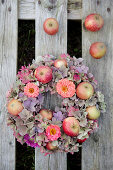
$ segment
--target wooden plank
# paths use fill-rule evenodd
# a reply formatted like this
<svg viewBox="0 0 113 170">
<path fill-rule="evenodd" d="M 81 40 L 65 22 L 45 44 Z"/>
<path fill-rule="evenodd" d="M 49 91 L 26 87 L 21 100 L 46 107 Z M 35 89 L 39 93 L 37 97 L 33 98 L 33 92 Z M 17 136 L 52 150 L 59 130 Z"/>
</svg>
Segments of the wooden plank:
<svg viewBox="0 0 113 170">
<path fill-rule="evenodd" d="M 35 47 L 36 51 L 35 56 L 36 54 L 36 58 L 38 58 L 37 56 L 48 54 L 52 54 L 56 56 L 60 55 L 59 54 L 67 52 L 67 2 L 68 1 L 64 0 L 64 3 L 58 8 L 52 9 L 50 12 L 46 7 L 46 9 L 42 6 L 38 4 L 37 0 L 36 3 L 36 17 L 35 21 L 36 29 L 36 36 L 35 40 L 36 44 Z M 66 153 L 60 153 L 49 155 L 45 157 L 44 155 L 40 153 L 38 149 L 36 149 L 35 152 L 35 170 L 42 170 L 46 169 L 53 170 L 66 170 L 67 168 L 67 157 Z M 43 29 L 43 23 L 47 17 L 53 17 L 57 19 L 59 23 L 59 31 L 56 35 L 52 36 L 46 34 Z M 51 108 L 55 108 L 55 105 L 59 105 L 57 104 L 62 102 L 58 101 L 59 100 L 54 97 L 49 96 L 49 94 L 47 95 L 47 99 L 45 105 L 46 106 Z M 61 2 L 60 0 L 58 1 Z"/>
<path fill-rule="evenodd" d="M 36 19 L 35 18 L 35 0 L 19 0 L 19 19 L 32 20 Z M 68 19 L 77 19 L 75 20 L 79 19 L 80 21 L 81 17 L 81 12 L 82 4 L 82 0 L 68 0 Z"/>
<path fill-rule="evenodd" d="M 98 85 L 100 90 L 104 93 L 107 105 L 107 112 L 103 114 L 101 114 L 101 116 L 99 120 L 99 130 L 96 134 L 92 134 L 89 140 L 83 144 L 82 157 L 82 170 L 112 170 L 113 168 L 113 115 L 113 63 L 113 42 L 112 44 L 113 38 L 113 20 L 112 22 L 113 14 L 113 4 L 112 0 L 105 0 L 101 1 L 93 0 L 83 0 L 83 21 L 87 15 L 94 12 L 98 13 L 103 16 L 104 20 L 104 27 L 99 32 L 95 33 L 89 32 L 83 29 L 82 34 L 82 54 L 85 61 L 90 68 L 90 69 L 95 76 L 98 81 Z M 89 48 L 91 44 L 96 41 L 100 41 L 104 42 L 107 46 L 107 54 L 102 59 L 98 60 L 93 59 L 89 54 Z"/>
<path fill-rule="evenodd" d="M 0 170 L 14 170 L 15 168 L 15 140 L 13 136 L 12 130 L 9 129 L 6 124 L 6 113 L 5 109 L 6 97 L 6 90 L 7 92 L 9 88 L 10 89 L 12 84 L 15 79 L 16 75 L 17 59 L 17 15 L 18 11 L 17 4 L 17 0 L 3 0 L 1 1 L 0 2 Z"/>
<path fill-rule="evenodd" d="M 35 0 L 19 0 L 19 17 L 18 15 L 19 19 L 23 19 L 30 20 L 31 18 L 31 20 L 35 19 Z"/>
</svg>

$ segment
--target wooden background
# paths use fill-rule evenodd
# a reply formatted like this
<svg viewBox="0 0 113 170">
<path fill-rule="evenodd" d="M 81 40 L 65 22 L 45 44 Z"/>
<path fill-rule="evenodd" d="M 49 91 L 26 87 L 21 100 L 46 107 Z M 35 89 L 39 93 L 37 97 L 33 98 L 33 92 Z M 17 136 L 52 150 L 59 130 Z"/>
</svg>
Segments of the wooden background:
<svg viewBox="0 0 113 170">
<path fill-rule="evenodd" d="M 113 170 L 113 45 L 112 41 L 113 39 L 113 1 L 111 0 L 83 0 L 82 6 L 83 20 L 84 22 L 84 19 L 88 14 L 93 13 L 98 13 L 103 16 L 104 20 L 104 26 L 99 32 L 95 33 L 85 31 L 83 27 L 82 34 L 82 55 L 85 60 L 86 63 L 89 67 L 91 71 L 95 76 L 98 81 L 98 86 L 105 96 L 105 100 L 107 105 L 107 109 L 106 113 L 102 114 L 99 120 L 99 131 L 91 136 L 88 141 L 83 144 L 82 155 L 82 170 Z M 96 60 L 89 56 L 89 48 L 92 42 L 101 41 L 105 43 L 107 47 L 107 52 L 106 56 L 99 60 Z"/>
<path fill-rule="evenodd" d="M 38 4 L 38 0 L 1 0 L 0 3 L 0 111 L 1 109 L 0 116 L 0 170 L 15 170 L 15 140 L 10 129 L 6 125 L 5 118 L 6 120 L 6 113 L 5 109 L 2 109 L 5 103 L 5 95 L 7 90 L 11 88 L 11 84 L 15 79 L 16 75 L 17 61 L 17 41 L 18 19 L 35 19 L 36 29 L 36 56 L 47 53 L 46 52 L 55 54 L 56 55 L 62 52 L 66 52 L 67 48 L 67 19 L 84 20 L 87 15 L 94 12 L 99 13 L 103 16 L 105 23 L 104 27 L 97 33 L 91 33 L 83 29 L 82 30 L 82 55 L 86 63 L 99 82 L 99 89 L 104 93 L 107 105 L 107 110 L 106 114 L 101 115 L 99 120 L 100 124 L 99 131 L 91 135 L 90 139 L 83 144 L 82 153 L 82 170 L 113 170 L 113 106 L 113 45 L 112 41 L 113 33 L 113 0 L 69 0 L 68 3 L 68 7 L 66 10 L 66 0 L 64 0 L 65 3 L 57 9 L 51 10 L 51 11 L 47 9 L 45 10 Z M 51 156 L 43 157 L 36 148 L 35 156 L 35 160 L 36 170 L 48 169 L 53 170 L 67 170 L 66 158 L 66 154 L 56 154 Z M 40 31 L 41 25 L 45 18 L 45 13 L 47 17 L 57 17 L 60 25 L 60 30 L 58 34 L 53 38 L 48 36 L 43 33 L 42 28 Z M 88 51 L 91 43 L 96 41 L 103 41 L 107 46 L 107 53 L 105 57 L 99 60 L 95 60 L 91 58 Z M 48 41 L 48 46 L 43 49 L 42 46 L 44 42 L 45 45 Z M 57 10 L 57 15 L 56 16 L 56 11 Z M 49 45 L 53 44 L 53 46 Z"/>
</svg>

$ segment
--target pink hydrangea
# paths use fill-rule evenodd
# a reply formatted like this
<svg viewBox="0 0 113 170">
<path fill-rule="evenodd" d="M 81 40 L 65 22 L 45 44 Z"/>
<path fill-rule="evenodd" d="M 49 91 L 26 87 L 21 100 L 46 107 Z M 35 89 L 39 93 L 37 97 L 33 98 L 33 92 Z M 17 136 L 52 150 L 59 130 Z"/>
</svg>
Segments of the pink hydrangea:
<svg viewBox="0 0 113 170">
<path fill-rule="evenodd" d="M 24 143 L 23 138 L 18 132 L 14 131 L 13 135 L 14 135 L 18 142 L 20 142 L 22 145 Z"/>
<path fill-rule="evenodd" d="M 46 131 L 46 135 L 50 141 L 53 141 L 58 139 L 61 135 L 60 127 L 57 125 L 51 125 L 47 127 Z"/>
<path fill-rule="evenodd" d="M 56 89 L 58 93 L 59 94 L 63 97 L 65 98 L 72 97 L 75 93 L 76 92 L 75 88 L 75 84 L 71 81 L 69 81 L 69 80 L 65 78 L 66 79 L 63 79 L 59 80 L 56 86 Z"/>
<path fill-rule="evenodd" d="M 68 115 L 68 116 L 72 117 L 70 116 L 74 116 L 74 112 L 79 111 L 79 109 L 72 106 L 67 109 Z"/>
<path fill-rule="evenodd" d="M 76 74 L 74 74 L 73 78 L 75 81 L 79 81 L 80 79 L 80 75 Z"/>
<path fill-rule="evenodd" d="M 40 147 L 37 142 L 36 142 L 34 137 L 30 137 L 27 133 L 24 137 L 24 140 L 27 144 L 28 145 L 35 148 L 38 147 Z"/>
<path fill-rule="evenodd" d="M 34 77 L 33 79 L 33 72 L 29 67 L 28 65 L 28 67 L 24 66 L 22 66 L 20 70 L 20 72 L 19 70 L 17 76 L 22 82 L 23 83 L 25 84 L 30 82 L 33 81 Z"/>
<path fill-rule="evenodd" d="M 63 60 L 65 57 L 65 60 L 68 56 L 69 57 L 71 56 L 69 54 L 61 54 L 60 56 Z"/>
<path fill-rule="evenodd" d="M 39 95 L 39 89 L 37 85 L 33 83 L 28 83 L 24 88 L 24 93 L 26 96 L 35 98 L 36 97 Z"/>
</svg>

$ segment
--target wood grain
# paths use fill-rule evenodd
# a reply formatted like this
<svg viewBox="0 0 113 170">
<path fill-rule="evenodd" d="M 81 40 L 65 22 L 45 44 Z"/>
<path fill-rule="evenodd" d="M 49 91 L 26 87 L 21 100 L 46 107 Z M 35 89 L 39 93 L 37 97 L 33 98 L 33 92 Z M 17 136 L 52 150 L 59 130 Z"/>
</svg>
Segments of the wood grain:
<svg viewBox="0 0 113 170">
<path fill-rule="evenodd" d="M 57 56 L 62 53 L 66 53 L 67 51 L 67 2 L 68 1 L 64 0 L 64 2 L 60 7 L 53 9 L 50 11 L 47 9 L 43 8 L 43 6 L 39 5 L 37 1 L 36 2 L 36 17 L 35 21 L 36 29 L 35 27 L 36 32 L 36 36 L 35 40 L 36 44 L 35 45 L 36 53 L 35 53 L 37 60 L 39 55 L 52 54 L 56 56 Z M 35 170 L 42 170 L 46 169 L 53 170 L 66 170 L 67 168 L 67 157 L 66 153 L 59 153 L 46 156 L 46 157 L 42 154 L 40 152 L 37 148 L 35 151 Z M 43 23 L 47 17 L 53 17 L 57 19 L 59 23 L 59 31 L 56 35 L 52 36 L 46 34 L 43 29 Z M 54 109 L 57 104 L 58 106 L 61 102 L 54 96 L 47 94 L 47 96 L 45 102 L 45 107 L 49 108 Z"/>
<path fill-rule="evenodd" d="M 104 19 L 104 27 L 99 32 L 95 33 L 90 32 L 86 31 L 83 26 L 82 35 L 82 54 L 86 64 L 88 65 L 91 71 L 95 76 L 98 81 L 98 86 L 100 90 L 104 93 L 106 102 L 107 104 L 107 109 L 106 113 L 102 114 L 99 120 L 99 131 L 94 134 L 92 134 L 88 141 L 83 144 L 82 155 L 82 170 L 113 170 L 113 42 L 112 44 L 113 38 L 113 20 L 112 22 L 113 14 L 113 1 L 111 0 L 105 0 L 101 1 L 93 0 L 83 0 L 83 10 L 82 8 L 83 16 L 83 21 L 88 14 L 93 13 L 98 13 L 102 15 Z M 107 54 L 102 59 L 98 60 L 92 58 L 89 54 L 89 48 L 92 43 L 97 41 L 101 41 L 105 43 L 107 47 Z"/>
<path fill-rule="evenodd" d="M 29 19 L 34 20 L 35 18 L 35 0 L 19 0 L 19 19 L 20 19 L 31 20 Z M 68 19 L 79 19 L 80 21 L 81 17 L 81 11 L 82 13 L 81 9 L 82 5 L 82 0 L 68 0 Z"/>
<path fill-rule="evenodd" d="M 6 92 L 10 89 L 12 84 L 15 79 L 16 75 L 17 61 L 17 15 L 18 11 L 17 4 L 17 0 L 7 0 L 3 1 L 4 0 L 0 1 L 0 170 L 14 170 L 15 168 L 15 140 L 13 136 L 12 130 L 9 129 L 6 124 L 6 112 L 5 108 L 6 98 Z"/>
</svg>

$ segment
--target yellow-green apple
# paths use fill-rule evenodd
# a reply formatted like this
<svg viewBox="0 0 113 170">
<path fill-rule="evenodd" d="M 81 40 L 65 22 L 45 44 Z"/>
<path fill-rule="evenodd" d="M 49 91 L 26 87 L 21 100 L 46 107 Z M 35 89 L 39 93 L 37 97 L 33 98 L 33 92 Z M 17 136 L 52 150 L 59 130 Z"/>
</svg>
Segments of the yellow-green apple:
<svg viewBox="0 0 113 170">
<path fill-rule="evenodd" d="M 59 28 L 59 25 L 56 19 L 54 18 L 47 18 L 44 23 L 43 26 L 45 32 L 50 35 L 54 35 L 58 32 Z"/>
<path fill-rule="evenodd" d="M 58 148 L 57 146 L 53 146 L 52 143 L 53 142 L 48 142 L 46 146 L 47 149 L 50 150 L 54 150 Z"/>
<path fill-rule="evenodd" d="M 24 108 L 21 102 L 16 99 L 12 99 L 8 104 L 7 109 L 9 113 L 15 116 L 17 116 Z"/>
<path fill-rule="evenodd" d="M 41 109 L 39 113 L 42 117 L 47 119 L 51 120 L 53 115 L 52 112 L 52 111 L 45 109 Z"/>
<path fill-rule="evenodd" d="M 88 99 L 93 95 L 94 91 L 94 89 L 92 85 L 88 82 L 83 82 L 79 84 L 76 89 L 76 94 L 80 99 L 84 99 L 84 100 Z"/>
<path fill-rule="evenodd" d="M 96 42 L 92 44 L 89 51 L 92 57 L 96 59 L 99 59 L 103 57 L 106 53 L 106 45 L 102 42 Z"/>
<path fill-rule="evenodd" d="M 66 118 L 65 118 L 62 125 L 63 129 L 63 130 L 65 133 L 66 134 L 69 136 L 72 136 L 73 137 L 78 135 L 80 130 L 80 128 L 79 121 L 74 117 L 68 117 Z"/>
<path fill-rule="evenodd" d="M 54 66 L 57 68 L 61 68 L 59 67 L 65 66 L 66 68 L 67 64 L 67 61 L 64 59 L 56 59 L 54 62 Z"/>
<path fill-rule="evenodd" d="M 98 15 L 100 14 L 92 13 L 94 14 L 91 14 L 86 17 L 84 25 L 85 25 L 85 28 L 89 31 L 95 32 L 100 30 L 103 26 L 104 25 L 104 21 L 102 17 L 103 16 Z"/>
<path fill-rule="evenodd" d="M 41 83 L 45 84 L 51 81 L 52 79 L 52 71 L 50 67 L 42 65 L 43 66 L 39 66 L 35 71 L 35 76 L 39 82 L 43 82 Z"/>
<path fill-rule="evenodd" d="M 88 118 L 92 120 L 98 119 L 100 115 L 100 110 L 97 109 L 96 106 L 89 106 L 89 108 L 88 106 L 86 110 L 88 113 Z"/>
</svg>

